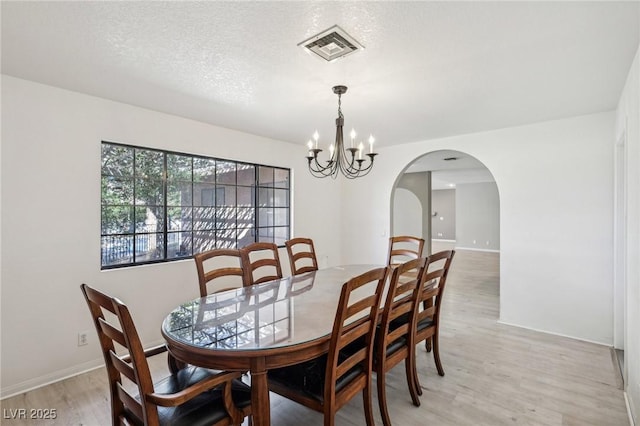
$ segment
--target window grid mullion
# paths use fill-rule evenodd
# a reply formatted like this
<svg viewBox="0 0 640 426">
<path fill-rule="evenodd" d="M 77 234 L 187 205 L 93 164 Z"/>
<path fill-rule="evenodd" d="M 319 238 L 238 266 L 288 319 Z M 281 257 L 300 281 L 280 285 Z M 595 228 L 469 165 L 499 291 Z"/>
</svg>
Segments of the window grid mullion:
<svg viewBox="0 0 640 426">
<path fill-rule="evenodd" d="M 274 224 L 261 223 L 260 216 L 260 189 L 275 191 L 275 178 L 277 169 L 287 171 L 279 174 L 288 180 L 286 173 L 290 174 L 290 170 L 282 168 L 214 158 L 150 148 L 146 148 L 108 142 L 103 141 L 103 145 L 128 148 L 132 150 L 132 198 L 130 207 L 131 221 L 131 232 L 112 234 L 106 231 L 110 229 L 110 222 L 101 224 L 101 239 L 106 236 L 130 236 L 132 240 L 130 244 L 132 251 L 128 261 L 108 256 L 111 246 L 105 248 L 101 255 L 102 269 L 110 269 L 120 267 L 164 262 L 173 260 L 170 242 L 172 235 L 177 236 L 175 243 L 182 241 L 190 236 L 191 242 L 191 250 L 180 254 L 180 258 L 189 253 L 193 255 L 198 251 L 195 244 L 196 234 L 195 226 L 196 216 L 196 205 L 195 158 L 201 158 L 211 160 L 216 164 L 215 169 L 214 194 L 215 198 L 219 188 L 235 192 L 235 196 L 225 198 L 224 205 L 220 205 L 220 200 L 214 200 L 213 239 L 214 246 L 225 245 L 229 243 L 239 247 L 240 243 L 239 236 L 239 194 L 238 190 L 239 180 L 238 169 L 241 164 L 244 171 L 253 169 L 253 177 L 251 181 L 253 207 L 250 211 L 243 207 L 242 212 L 253 211 L 253 223 L 243 221 L 243 229 L 250 225 L 254 232 L 253 241 L 259 241 L 262 224 L 268 233 L 274 234 L 270 240 L 275 241 L 275 228 L 282 228 L 286 230 L 277 238 L 281 239 L 283 235 L 290 235 L 290 219 L 287 224 L 275 226 L 275 201 L 265 200 L 264 210 L 270 210 L 274 219 Z M 191 169 L 189 186 L 191 190 L 191 200 L 184 207 L 189 206 L 190 212 L 184 218 L 190 218 L 190 227 L 187 232 L 184 225 L 179 225 L 179 231 L 172 233 L 169 228 L 169 166 L 169 158 L 172 154 L 188 157 Z M 139 185 L 157 185 L 154 181 L 154 176 L 141 176 L 140 159 L 154 152 L 162 155 L 161 190 L 163 200 L 161 204 L 149 203 L 149 200 L 141 200 L 142 205 L 138 206 L 137 201 L 143 188 Z M 163 229 L 159 233 L 156 227 L 152 232 L 146 229 L 140 231 L 136 225 L 138 217 L 137 210 L 151 207 L 162 210 Z M 218 162 L 226 162 L 235 169 L 233 182 L 224 183 L 218 182 L 217 175 L 218 170 L 217 166 Z M 146 244 L 148 240 L 161 236 L 163 244 L 162 258 L 149 257 L 151 246 Z M 226 239 L 219 235 L 216 219 L 221 208 L 225 214 L 233 215 L 233 219 L 221 229 L 229 234 Z M 271 182 L 260 183 L 260 168 L 264 168 L 263 172 L 271 174 Z M 290 188 L 287 188 L 286 196 L 289 200 L 284 208 L 291 215 L 290 200 Z M 183 202 L 180 200 L 177 211 L 182 216 Z M 101 218 L 104 214 L 104 202 L 101 198 Z M 105 252 L 110 260 L 102 263 Z M 249 182 L 243 181 L 243 188 Z M 138 254 L 138 249 L 146 251 Z M 182 220 L 177 215 L 175 220 Z M 139 182 L 142 178 L 146 183 Z M 244 193 L 243 198 L 248 194 Z M 218 241 L 222 237 L 222 242 Z"/>
<path fill-rule="evenodd" d="M 132 184 L 133 188 L 133 193 L 132 208 L 131 210 L 132 214 L 132 237 L 133 241 L 132 250 L 132 263 L 136 264 L 137 257 L 136 252 L 137 245 L 136 243 L 137 239 L 136 236 L 137 232 L 136 225 L 136 210 L 137 188 L 137 149 L 133 149 L 133 174 L 132 178 L 133 180 Z"/>
<path fill-rule="evenodd" d="M 169 242 L 168 233 L 168 173 L 168 166 L 167 153 L 163 151 L 163 164 L 162 181 L 164 205 L 163 208 L 163 238 L 164 242 L 163 259 L 166 260 L 168 259 L 168 246 Z"/>
<path fill-rule="evenodd" d="M 254 242 L 259 242 L 260 217 L 259 210 L 260 210 L 259 201 L 259 193 L 260 189 L 259 184 L 259 166 L 254 165 L 254 180 L 253 184 L 254 186 L 254 216 L 255 220 L 254 229 Z"/>
<path fill-rule="evenodd" d="M 191 214 L 191 225 L 190 229 L 191 241 L 191 255 L 195 255 L 195 232 L 194 228 L 195 216 L 195 186 L 194 181 L 195 175 L 194 164 L 195 166 L 194 157 L 191 157 L 191 204 L 190 208 Z"/>
</svg>

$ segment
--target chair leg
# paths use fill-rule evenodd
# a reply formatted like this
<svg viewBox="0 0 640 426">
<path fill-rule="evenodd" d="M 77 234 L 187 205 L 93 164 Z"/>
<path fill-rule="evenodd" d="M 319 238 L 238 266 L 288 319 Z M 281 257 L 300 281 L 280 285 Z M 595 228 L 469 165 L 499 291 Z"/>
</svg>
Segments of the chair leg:
<svg viewBox="0 0 640 426">
<path fill-rule="evenodd" d="M 324 420 L 323 425 L 326 426 L 335 426 L 335 411 L 333 411 L 326 406 L 324 408 Z"/>
<path fill-rule="evenodd" d="M 427 352 L 431 352 L 432 348 L 432 340 L 430 337 L 425 340 L 425 347 Z M 425 310 L 430 308 L 433 307 L 433 299 L 428 299 L 430 300 L 423 301 L 423 307 Z"/>
<path fill-rule="evenodd" d="M 365 414 L 366 424 L 368 426 L 375 426 L 374 418 L 373 416 L 372 401 L 371 378 L 369 378 L 367 386 L 363 390 L 363 398 Z"/>
<path fill-rule="evenodd" d="M 377 386 L 379 407 L 384 426 L 391 426 L 391 423 L 388 411 L 386 396 L 386 379 L 385 381 L 386 374 L 382 371 L 378 371 L 376 375 Z"/>
<path fill-rule="evenodd" d="M 410 352 L 405 360 L 405 368 L 406 378 L 413 404 L 417 407 L 421 405 L 420 404 L 418 389 L 418 386 L 415 381 L 413 373 L 415 366 Z"/>
<path fill-rule="evenodd" d="M 445 374 L 444 370 L 442 366 L 439 354 L 439 334 L 437 328 L 436 331 L 433 337 L 433 353 L 436 366 L 438 373 L 440 376 L 444 376 Z"/>
<path fill-rule="evenodd" d="M 415 388 L 418 395 L 422 395 L 422 389 L 418 376 L 417 369 L 416 352 L 415 346 L 412 346 L 410 356 L 412 359 L 411 361 L 412 375 Z"/>
</svg>

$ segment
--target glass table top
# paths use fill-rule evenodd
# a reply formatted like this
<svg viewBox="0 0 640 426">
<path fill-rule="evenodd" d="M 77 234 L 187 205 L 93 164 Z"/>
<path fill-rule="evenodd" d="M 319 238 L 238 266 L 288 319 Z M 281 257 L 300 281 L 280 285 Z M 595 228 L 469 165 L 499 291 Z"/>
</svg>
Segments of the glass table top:
<svg viewBox="0 0 640 426">
<path fill-rule="evenodd" d="M 348 265 L 324 269 L 249 287 L 213 294 L 184 303 L 172 311 L 164 320 L 162 328 L 165 338 L 194 347 L 236 351 L 283 347 L 305 343 L 326 336 L 331 332 L 342 285 L 351 278 L 381 265 Z"/>
</svg>

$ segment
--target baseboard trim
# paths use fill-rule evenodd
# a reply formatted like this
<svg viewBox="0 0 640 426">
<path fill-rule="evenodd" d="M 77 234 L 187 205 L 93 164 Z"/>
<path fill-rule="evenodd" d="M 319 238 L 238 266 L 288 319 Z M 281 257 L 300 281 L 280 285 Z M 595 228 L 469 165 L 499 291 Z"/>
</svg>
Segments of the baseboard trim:
<svg viewBox="0 0 640 426">
<path fill-rule="evenodd" d="M 500 250 L 492 249 L 483 249 L 472 247 L 461 247 L 457 246 L 456 245 L 455 250 L 463 250 L 472 251 L 485 252 L 496 253 L 500 253 Z"/>
<path fill-rule="evenodd" d="M 0 401 L 11 397 L 37 389 L 70 378 L 104 367 L 104 358 L 98 358 L 93 360 L 61 370 L 57 371 L 34 378 L 0 389 Z M 152 341 L 149 347 L 154 347 L 164 343 L 164 340 L 159 340 L 154 343 Z"/>
<path fill-rule="evenodd" d="M 596 341 L 587 339 L 555 332 L 550 331 L 546 330 L 538 329 L 513 323 L 509 323 L 500 319 L 496 322 L 503 325 L 505 325 L 520 328 L 541 333 L 563 337 L 594 344 L 611 348 L 612 345 L 604 342 Z"/>
<path fill-rule="evenodd" d="M 623 392 L 623 393 L 629 421 L 630 426 L 635 426 L 636 424 L 634 420 L 633 415 L 631 410 L 631 406 L 629 401 L 627 391 Z"/>
<path fill-rule="evenodd" d="M 624 388 L 623 366 L 619 357 L 618 350 L 612 346 L 610 349 L 611 358 L 614 369 L 618 374 L 616 374 L 616 382 L 618 389 L 624 391 L 625 387 Z"/>
<path fill-rule="evenodd" d="M 0 392 L 0 400 L 2 400 L 46 386 L 75 376 L 89 372 L 104 366 L 104 362 L 103 359 L 96 359 L 94 360 L 38 377 L 24 381 L 14 385 L 4 388 Z"/>
</svg>

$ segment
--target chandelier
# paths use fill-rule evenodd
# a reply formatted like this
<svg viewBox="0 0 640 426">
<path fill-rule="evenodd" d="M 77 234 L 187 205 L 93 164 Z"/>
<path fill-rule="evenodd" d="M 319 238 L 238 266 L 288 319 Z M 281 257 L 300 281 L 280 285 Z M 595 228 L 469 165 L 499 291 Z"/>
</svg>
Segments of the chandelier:
<svg viewBox="0 0 640 426">
<path fill-rule="evenodd" d="M 307 157 L 309 170 L 314 177 L 322 178 L 330 176 L 335 179 L 340 171 L 346 178 L 353 179 L 359 177 L 364 176 L 370 172 L 373 166 L 374 158 L 377 154 L 373 152 L 374 137 L 371 134 L 369 138 L 369 153 L 364 153 L 364 145 L 361 141 L 356 148 L 355 146 L 356 132 L 352 129 L 350 135 L 350 148 L 344 148 L 343 133 L 344 117 L 341 110 L 341 95 L 347 92 L 347 86 L 335 86 L 332 91 L 338 95 L 338 117 L 336 120 L 336 137 L 335 144 L 329 145 L 329 160 L 326 160 L 326 165 L 322 165 L 318 158 L 318 154 L 322 152 L 318 147 L 319 136 L 317 130 L 313 136 L 314 141 L 309 140 L 308 144 L 309 152 Z M 364 159 L 362 155 L 368 156 L 368 160 Z"/>
</svg>

